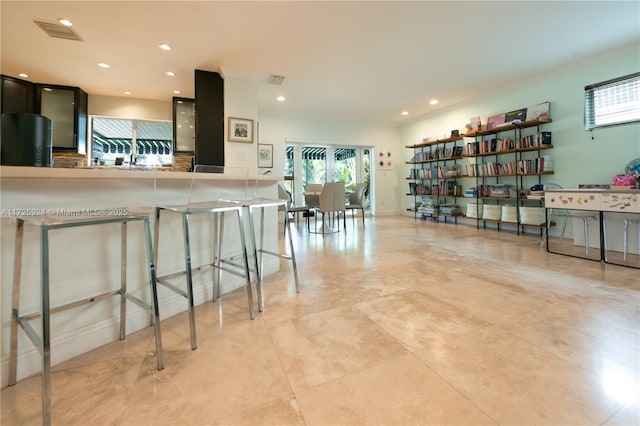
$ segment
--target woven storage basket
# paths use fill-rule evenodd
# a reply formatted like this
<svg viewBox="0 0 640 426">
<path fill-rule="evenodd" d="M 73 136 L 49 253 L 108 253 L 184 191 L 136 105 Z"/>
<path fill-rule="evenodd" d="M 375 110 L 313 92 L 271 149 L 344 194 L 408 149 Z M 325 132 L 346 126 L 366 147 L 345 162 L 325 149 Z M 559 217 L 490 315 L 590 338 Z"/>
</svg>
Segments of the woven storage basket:
<svg viewBox="0 0 640 426">
<path fill-rule="evenodd" d="M 498 205 L 483 205 L 483 212 L 482 217 L 485 219 L 496 220 L 500 220 L 501 218 L 502 210 L 502 206 Z"/>
<path fill-rule="evenodd" d="M 473 203 L 468 203 L 467 206 L 467 217 L 476 218 L 482 218 L 483 206 L 484 205 Z"/>
<path fill-rule="evenodd" d="M 545 223 L 545 209 L 542 207 L 520 207 L 520 222 L 524 224 L 531 225 L 541 225 Z"/>
<path fill-rule="evenodd" d="M 517 222 L 517 210 L 515 206 L 507 205 L 503 205 L 502 208 L 501 216 L 501 220 L 505 222 L 513 222 L 513 223 Z"/>
</svg>

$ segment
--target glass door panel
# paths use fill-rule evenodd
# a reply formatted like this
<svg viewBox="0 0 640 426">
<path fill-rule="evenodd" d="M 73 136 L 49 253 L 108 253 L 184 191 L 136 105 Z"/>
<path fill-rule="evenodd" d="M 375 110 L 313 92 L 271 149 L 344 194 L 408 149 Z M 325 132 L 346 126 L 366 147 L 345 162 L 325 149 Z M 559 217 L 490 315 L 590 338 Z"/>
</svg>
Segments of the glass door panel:
<svg viewBox="0 0 640 426">
<path fill-rule="evenodd" d="M 64 89 L 45 87 L 41 89 L 41 107 L 40 114 L 50 119 L 54 124 L 52 127 L 52 136 L 53 146 L 57 148 L 75 148 L 75 92 L 71 89 Z"/>
</svg>

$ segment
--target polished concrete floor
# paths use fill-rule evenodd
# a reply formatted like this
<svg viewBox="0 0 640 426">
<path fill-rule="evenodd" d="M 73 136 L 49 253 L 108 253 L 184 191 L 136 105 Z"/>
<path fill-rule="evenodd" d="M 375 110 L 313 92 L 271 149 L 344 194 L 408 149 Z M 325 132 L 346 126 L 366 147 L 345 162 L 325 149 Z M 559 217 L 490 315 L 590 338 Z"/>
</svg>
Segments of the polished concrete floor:
<svg viewBox="0 0 640 426">
<path fill-rule="evenodd" d="M 279 274 L 266 278 L 266 310 L 253 321 L 248 320 L 245 291 L 225 295 L 220 303 L 200 305 L 197 310 L 199 348 L 190 351 L 187 317 L 183 314 L 162 321 L 166 368 L 156 371 L 151 328 L 57 366 L 53 378 L 54 424 L 63 425 L 398 425 L 427 424 L 464 425 L 638 425 L 640 421 L 640 275 L 639 270 L 546 253 L 539 245 L 539 237 L 480 230 L 467 226 L 427 223 L 399 216 L 367 219 L 366 228 L 347 220 L 347 232 L 327 236 L 309 235 L 302 223 L 294 230 L 302 292 L 296 295 L 288 263 Z M 40 379 L 37 375 L 2 391 L 2 426 L 40 423 Z"/>
</svg>

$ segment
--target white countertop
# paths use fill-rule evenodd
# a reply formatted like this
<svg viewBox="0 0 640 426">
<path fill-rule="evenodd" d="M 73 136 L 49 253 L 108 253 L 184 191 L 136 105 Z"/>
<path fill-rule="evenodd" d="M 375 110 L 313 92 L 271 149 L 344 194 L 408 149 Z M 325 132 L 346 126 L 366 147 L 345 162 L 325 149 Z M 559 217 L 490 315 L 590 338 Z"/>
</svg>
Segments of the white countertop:
<svg viewBox="0 0 640 426">
<path fill-rule="evenodd" d="M 66 168 L 34 167 L 0 166 L 0 178 L 5 179 L 40 179 L 44 178 L 49 179 L 148 179 L 171 180 L 255 180 L 272 182 L 284 180 L 284 176 L 266 175 L 240 176 L 236 174 L 204 173 L 198 173 L 150 170 L 123 169 L 115 167 L 111 168 Z"/>
</svg>

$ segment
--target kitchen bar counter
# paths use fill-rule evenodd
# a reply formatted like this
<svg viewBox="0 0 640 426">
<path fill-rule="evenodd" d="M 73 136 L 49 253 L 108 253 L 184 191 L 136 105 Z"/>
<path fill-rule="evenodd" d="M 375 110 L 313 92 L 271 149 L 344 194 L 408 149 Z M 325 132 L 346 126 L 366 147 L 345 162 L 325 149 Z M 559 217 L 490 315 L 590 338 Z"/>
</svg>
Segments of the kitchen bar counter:
<svg viewBox="0 0 640 426">
<path fill-rule="evenodd" d="M 0 306 L 2 362 L 2 386 L 6 386 L 11 315 L 11 290 L 14 264 L 15 214 L 38 215 L 49 212 L 72 215 L 76 212 L 112 208 L 152 214 L 156 205 L 173 205 L 220 199 L 244 199 L 256 197 L 278 198 L 277 184 L 281 177 L 257 175 L 247 177 L 246 168 L 227 168 L 228 174 L 174 172 L 168 171 L 128 170 L 117 168 L 50 168 L 1 166 L 0 171 L 0 208 L 2 212 L 0 258 Z M 51 237 L 51 290 L 52 306 L 118 288 L 120 277 L 120 232 L 117 224 L 55 231 Z M 119 301 L 115 298 L 53 315 L 52 357 L 55 364 L 117 339 L 118 331 Z M 40 299 L 39 265 L 40 259 L 39 235 L 35 227 L 27 226 L 25 230 L 22 275 L 22 312 L 37 311 Z M 181 216 L 163 212 L 157 271 L 160 276 L 184 270 L 184 259 Z M 145 253 L 142 244 L 142 226 L 131 225 L 129 230 L 128 291 L 145 301 L 149 300 Z M 189 220 L 192 231 L 191 245 L 193 265 L 202 265 L 211 260 L 212 226 L 205 216 L 195 216 Z M 19 378 L 39 372 L 39 356 L 37 351 L 22 335 L 19 339 Z M 187 300 L 159 287 L 160 316 L 165 319 L 187 309 Z M 210 270 L 194 275 L 195 300 L 197 305 L 211 299 L 213 274 Z M 265 217 L 265 249 L 278 252 L 278 212 L 267 211 Z M 150 319 L 147 312 L 130 303 L 127 314 L 127 334 L 146 327 Z M 223 250 L 226 256 L 241 255 L 240 244 L 234 232 L 226 232 Z M 239 277 L 222 273 L 222 292 L 228 292 L 245 284 Z M 265 262 L 265 276 L 280 270 L 278 258 L 266 257 Z M 230 215 L 225 226 L 238 227 Z M 173 282 L 179 286 L 185 286 L 183 275 Z M 189 328 L 186 319 L 183 330 L 188 341 Z M 217 315 L 217 309 L 212 306 L 210 315 Z"/>
<path fill-rule="evenodd" d="M 284 180 L 283 176 L 263 175 L 246 176 L 245 170 L 241 168 L 234 168 L 229 174 L 213 173 L 202 173 L 180 172 L 159 169 L 155 170 L 144 168 L 131 168 L 103 166 L 99 167 L 71 168 L 32 167 L 0 166 L 0 178 L 19 178 L 23 179 L 40 178 L 69 179 L 137 179 L 206 180 L 232 180 L 245 179 L 271 182 Z"/>
</svg>

